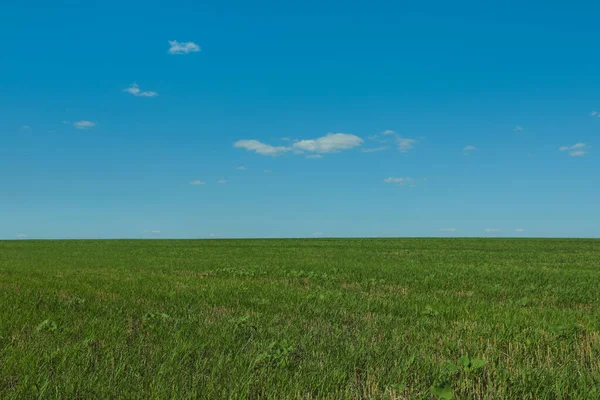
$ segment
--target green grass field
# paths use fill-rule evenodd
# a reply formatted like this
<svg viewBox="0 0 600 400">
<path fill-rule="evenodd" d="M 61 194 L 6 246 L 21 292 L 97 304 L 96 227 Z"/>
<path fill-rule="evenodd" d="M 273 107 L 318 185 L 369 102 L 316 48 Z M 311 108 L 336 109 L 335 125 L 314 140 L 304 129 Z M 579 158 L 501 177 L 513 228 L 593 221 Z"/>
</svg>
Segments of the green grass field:
<svg viewBox="0 0 600 400">
<path fill-rule="evenodd" d="M 0 242 L 0 399 L 50 399 L 325 398 L 464 399 L 600 399 L 600 240 L 506 239 L 318 239 L 314 240 L 230 240 L 10 241 Z"/>
</svg>

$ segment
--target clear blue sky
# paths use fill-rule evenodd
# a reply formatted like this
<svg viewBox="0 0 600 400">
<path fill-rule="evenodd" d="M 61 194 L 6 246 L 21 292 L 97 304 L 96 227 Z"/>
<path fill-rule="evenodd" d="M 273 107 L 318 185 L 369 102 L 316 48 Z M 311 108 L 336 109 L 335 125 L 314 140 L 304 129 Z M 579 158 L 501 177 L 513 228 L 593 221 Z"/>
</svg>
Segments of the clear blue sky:
<svg viewBox="0 0 600 400">
<path fill-rule="evenodd" d="M 0 13 L 0 239 L 29 238 L 146 238 L 369 236 L 521 236 L 600 237 L 600 2 L 505 2 L 277 1 L 186 2 L 128 1 L 34 1 L 5 2 Z"/>
</svg>

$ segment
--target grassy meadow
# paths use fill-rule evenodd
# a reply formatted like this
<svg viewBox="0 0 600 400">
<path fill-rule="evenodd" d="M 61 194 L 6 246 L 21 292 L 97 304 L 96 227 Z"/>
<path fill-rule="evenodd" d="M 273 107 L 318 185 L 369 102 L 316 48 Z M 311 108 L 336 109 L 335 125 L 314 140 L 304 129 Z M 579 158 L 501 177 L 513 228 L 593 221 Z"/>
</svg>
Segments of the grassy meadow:
<svg viewBox="0 0 600 400">
<path fill-rule="evenodd" d="M 358 399 L 600 399 L 600 240 L 540 239 L 291 239 L 287 240 L 127 240 L 87 241 L 0 241 L 0 399 L 142 399 L 249 398 Z"/>
</svg>

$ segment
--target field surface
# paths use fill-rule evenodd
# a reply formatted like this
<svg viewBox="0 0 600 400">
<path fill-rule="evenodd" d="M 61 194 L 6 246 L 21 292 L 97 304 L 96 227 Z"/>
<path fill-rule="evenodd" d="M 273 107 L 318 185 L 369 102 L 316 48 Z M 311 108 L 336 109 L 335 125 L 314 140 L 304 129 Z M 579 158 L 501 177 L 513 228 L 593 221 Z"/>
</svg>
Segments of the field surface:
<svg viewBox="0 0 600 400">
<path fill-rule="evenodd" d="M 0 399 L 95 399 L 282 398 L 467 399 L 600 399 L 600 240 L 504 239 L 318 239 L 310 240 L 232 240 L 0 241 Z"/>
</svg>

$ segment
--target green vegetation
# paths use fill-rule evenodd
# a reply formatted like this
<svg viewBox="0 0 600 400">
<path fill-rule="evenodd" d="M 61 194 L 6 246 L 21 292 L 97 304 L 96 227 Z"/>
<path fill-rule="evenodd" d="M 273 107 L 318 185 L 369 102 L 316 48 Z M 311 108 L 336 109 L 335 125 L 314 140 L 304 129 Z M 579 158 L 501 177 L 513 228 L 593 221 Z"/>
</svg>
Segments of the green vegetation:
<svg viewBox="0 0 600 400">
<path fill-rule="evenodd" d="M 311 240 L 0 241 L 0 398 L 5 399 L 116 399 L 257 398 L 528 399 L 600 399 L 600 240 L 496 239 L 315 239 Z"/>
</svg>

